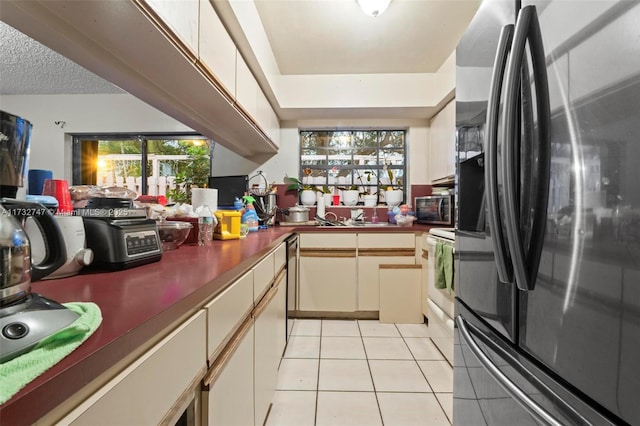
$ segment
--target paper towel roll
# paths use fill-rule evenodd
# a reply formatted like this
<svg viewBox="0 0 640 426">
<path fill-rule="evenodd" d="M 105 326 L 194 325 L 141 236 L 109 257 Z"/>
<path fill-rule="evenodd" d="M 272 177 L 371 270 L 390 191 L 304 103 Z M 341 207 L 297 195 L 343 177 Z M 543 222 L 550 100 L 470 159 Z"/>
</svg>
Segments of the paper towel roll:
<svg viewBox="0 0 640 426">
<path fill-rule="evenodd" d="M 326 213 L 325 212 L 325 200 L 322 194 L 318 194 L 317 201 L 317 216 L 321 218 L 324 218 Z"/>
<path fill-rule="evenodd" d="M 217 211 L 218 201 L 218 190 L 211 188 L 192 188 L 192 206 L 194 211 L 199 207 L 206 204 L 211 210 L 213 212 Z"/>
</svg>

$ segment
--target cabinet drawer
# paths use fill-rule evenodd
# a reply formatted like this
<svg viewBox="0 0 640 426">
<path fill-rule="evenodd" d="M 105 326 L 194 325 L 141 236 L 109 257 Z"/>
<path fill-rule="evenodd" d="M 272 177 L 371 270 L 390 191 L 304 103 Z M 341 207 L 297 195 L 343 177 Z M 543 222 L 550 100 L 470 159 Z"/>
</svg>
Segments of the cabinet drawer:
<svg viewBox="0 0 640 426">
<path fill-rule="evenodd" d="M 209 361 L 213 361 L 224 345 L 229 339 L 234 331 L 240 324 L 251 310 L 254 304 L 253 293 L 253 271 L 249 271 L 226 289 L 211 302 L 205 306 L 207 313 L 207 354 Z"/>
<path fill-rule="evenodd" d="M 394 248 L 415 249 L 415 242 L 416 238 L 414 233 L 358 233 L 358 248 Z"/>
<path fill-rule="evenodd" d="M 206 314 L 202 309 L 138 359 L 69 414 L 61 423 L 67 424 L 95 426 L 99 425 L 132 424 L 141 425 L 160 424 L 165 416 L 184 392 L 204 376 L 206 365 L 206 346 L 205 342 L 206 324 Z"/>
<path fill-rule="evenodd" d="M 254 301 L 257 302 L 264 294 L 273 281 L 275 273 L 274 268 L 274 254 L 273 252 L 268 255 L 253 268 L 253 278 L 254 286 L 253 293 Z"/>
<path fill-rule="evenodd" d="M 274 275 L 278 273 L 285 266 L 286 260 L 286 244 L 282 243 L 274 252 Z"/>
<path fill-rule="evenodd" d="M 299 244 L 300 248 L 331 248 L 344 249 L 346 248 L 355 249 L 357 246 L 356 234 L 344 233 L 332 233 L 328 232 L 326 233 L 309 233 L 300 235 Z"/>
<path fill-rule="evenodd" d="M 254 339 L 253 324 L 233 353 L 209 390 L 203 392 L 203 401 L 202 414 L 203 424 L 211 426 L 253 425 L 254 419 L 254 400 L 253 396 L 254 388 L 253 366 L 254 362 Z"/>
</svg>

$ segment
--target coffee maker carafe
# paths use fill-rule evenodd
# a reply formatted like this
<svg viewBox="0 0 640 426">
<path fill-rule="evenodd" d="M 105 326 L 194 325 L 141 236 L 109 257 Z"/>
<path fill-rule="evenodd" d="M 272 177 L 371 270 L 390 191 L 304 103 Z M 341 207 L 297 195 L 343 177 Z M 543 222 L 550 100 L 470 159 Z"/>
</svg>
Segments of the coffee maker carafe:
<svg viewBox="0 0 640 426">
<path fill-rule="evenodd" d="M 0 202 L 0 364 L 28 351 L 43 339 L 74 322 L 78 318 L 78 314 L 57 303 L 31 291 L 31 283 L 58 269 L 66 260 L 66 251 L 62 235 L 52 214 L 43 205 L 2 198 Z M 32 217 L 42 230 L 48 250 L 47 257 L 39 264 L 31 264 L 31 245 L 27 235 L 21 224 L 27 217 Z"/>
<path fill-rule="evenodd" d="M 23 118 L 17 116 L 0 110 L 0 198 L 4 197 L 15 198 L 18 188 L 23 186 L 27 170 L 30 140 L 32 128 L 32 124 Z"/>
</svg>

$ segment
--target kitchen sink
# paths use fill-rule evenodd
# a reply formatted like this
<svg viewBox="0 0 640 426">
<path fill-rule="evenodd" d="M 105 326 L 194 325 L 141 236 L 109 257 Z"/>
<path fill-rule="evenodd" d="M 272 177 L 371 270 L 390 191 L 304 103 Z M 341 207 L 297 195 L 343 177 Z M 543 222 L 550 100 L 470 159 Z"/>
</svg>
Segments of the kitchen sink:
<svg viewBox="0 0 640 426">
<path fill-rule="evenodd" d="M 358 223 L 354 224 L 334 226 L 332 225 L 322 225 L 318 227 L 328 229 L 353 228 L 367 228 L 378 227 L 397 226 L 387 222 L 381 222 L 377 223 L 367 222 L 362 223 Z"/>
</svg>

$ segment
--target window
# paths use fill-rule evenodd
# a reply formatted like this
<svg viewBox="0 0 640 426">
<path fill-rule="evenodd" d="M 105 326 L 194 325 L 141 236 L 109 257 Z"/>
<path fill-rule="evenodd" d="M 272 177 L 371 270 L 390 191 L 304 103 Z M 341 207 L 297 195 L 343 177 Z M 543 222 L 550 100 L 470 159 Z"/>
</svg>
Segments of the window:
<svg viewBox="0 0 640 426">
<path fill-rule="evenodd" d="M 404 130 L 362 130 L 340 131 L 316 131 L 306 130 L 300 132 L 300 175 L 303 182 L 335 193 L 340 188 L 357 188 L 361 194 L 380 194 L 389 187 L 406 191 L 406 135 Z M 377 201 L 382 201 L 379 196 Z"/>
<path fill-rule="evenodd" d="M 73 185 L 123 186 L 142 194 L 178 196 L 175 189 L 193 185 L 200 187 L 206 186 L 211 167 L 211 158 L 214 142 L 199 135 L 183 135 L 75 135 L 73 141 Z M 173 201 L 187 201 L 174 199 Z"/>
</svg>

